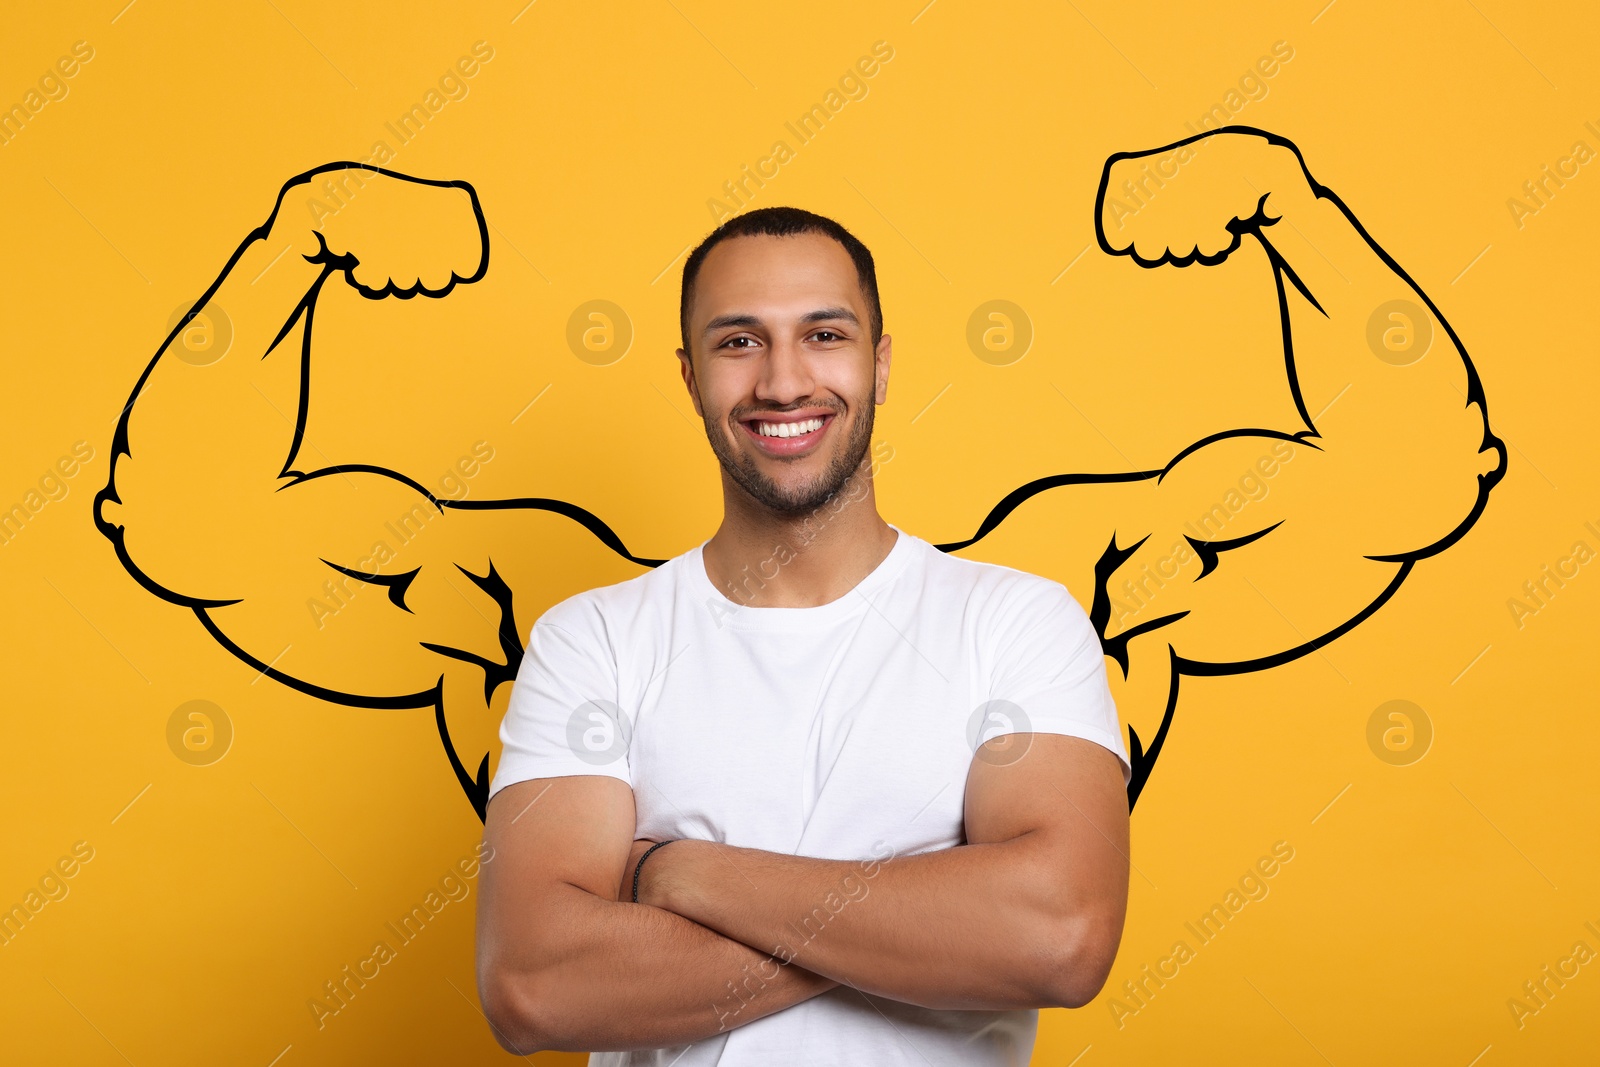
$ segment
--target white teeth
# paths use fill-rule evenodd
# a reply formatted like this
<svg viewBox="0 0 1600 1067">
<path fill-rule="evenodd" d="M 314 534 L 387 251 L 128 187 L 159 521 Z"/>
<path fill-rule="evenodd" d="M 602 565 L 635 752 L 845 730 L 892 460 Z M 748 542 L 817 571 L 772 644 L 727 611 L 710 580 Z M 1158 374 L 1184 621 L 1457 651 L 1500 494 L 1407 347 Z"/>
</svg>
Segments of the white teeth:
<svg viewBox="0 0 1600 1067">
<path fill-rule="evenodd" d="M 824 419 L 820 417 L 794 422 L 782 423 L 756 422 L 757 433 L 763 436 L 785 438 L 805 434 L 818 429 L 823 425 Z"/>
</svg>

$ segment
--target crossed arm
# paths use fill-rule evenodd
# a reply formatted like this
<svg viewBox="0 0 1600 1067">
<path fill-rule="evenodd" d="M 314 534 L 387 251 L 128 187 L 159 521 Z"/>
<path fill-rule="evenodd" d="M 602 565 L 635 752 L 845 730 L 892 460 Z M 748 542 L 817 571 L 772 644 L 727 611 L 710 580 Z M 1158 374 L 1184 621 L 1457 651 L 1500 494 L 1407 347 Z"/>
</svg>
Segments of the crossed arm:
<svg viewBox="0 0 1600 1067">
<path fill-rule="evenodd" d="M 617 779 L 594 776 L 536 780 L 505 788 L 490 803 L 485 834 L 497 858 L 485 867 L 479 909 L 479 985 L 486 1012 L 502 1046 L 522 1054 L 536 1049 L 605 1050 L 661 1047 L 692 1042 L 772 1014 L 841 984 L 892 999 L 940 1009 L 1000 1009 L 1083 1005 L 1101 989 L 1121 938 L 1128 879 L 1128 812 L 1120 763 L 1106 748 L 1071 736 L 1033 734 L 1020 760 L 974 759 L 966 787 L 966 845 L 906 857 L 886 852 L 857 861 L 818 860 L 692 840 L 677 841 L 653 853 L 640 876 L 640 904 L 631 903 L 633 865 L 649 842 L 634 842 L 632 792 Z"/>
</svg>

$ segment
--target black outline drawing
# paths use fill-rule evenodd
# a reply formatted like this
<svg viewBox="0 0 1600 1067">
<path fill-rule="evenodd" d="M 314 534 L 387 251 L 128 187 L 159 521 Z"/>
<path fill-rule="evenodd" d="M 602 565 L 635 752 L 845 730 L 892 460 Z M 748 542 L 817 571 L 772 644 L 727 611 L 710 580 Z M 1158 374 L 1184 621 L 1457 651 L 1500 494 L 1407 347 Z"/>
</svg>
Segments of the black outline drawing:
<svg viewBox="0 0 1600 1067">
<path fill-rule="evenodd" d="M 1479 376 L 1460 340 L 1430 297 L 1367 232 L 1338 195 L 1312 178 L 1299 148 L 1286 138 L 1251 126 L 1236 125 L 1198 134 L 1152 150 L 1113 154 L 1106 162 L 1095 200 L 1096 243 L 1108 255 L 1126 255 L 1142 268 L 1219 264 L 1239 248 L 1246 233 L 1256 238 L 1269 257 L 1275 283 L 1287 380 L 1295 406 L 1305 428 L 1291 434 L 1263 428 L 1234 429 L 1214 434 L 1188 445 L 1159 470 L 1108 474 L 1062 474 L 1034 480 L 1009 493 L 987 515 L 972 538 L 936 546 L 946 551 L 962 549 L 981 540 L 1027 499 L 1050 489 L 1076 483 L 1162 480 L 1183 458 L 1218 440 L 1245 435 L 1280 439 L 1316 448 L 1317 430 L 1303 400 L 1295 366 L 1293 340 L 1285 278 L 1318 312 L 1327 313 L 1262 231 L 1280 221 L 1264 213 L 1268 195 L 1262 195 L 1252 217 L 1227 223 L 1234 238 L 1223 251 L 1206 256 L 1197 247 L 1187 255 L 1175 256 L 1168 250 L 1153 260 L 1140 257 L 1133 247 L 1114 249 L 1103 230 L 1103 210 L 1112 168 L 1118 161 L 1167 154 L 1209 137 L 1233 133 L 1255 135 L 1292 152 L 1315 197 L 1332 203 L 1380 260 L 1421 298 L 1459 353 L 1468 380 L 1463 406 L 1477 405 L 1485 417 L 1480 451 L 1497 451 L 1499 459 L 1493 470 L 1480 475 L 1476 501 L 1467 516 L 1450 532 L 1430 545 L 1403 554 L 1364 557 L 1375 561 L 1400 563 L 1399 571 L 1375 599 L 1346 622 L 1321 635 L 1274 655 L 1238 662 L 1202 662 L 1185 659 L 1169 648 L 1174 673 L 1161 724 L 1148 746 L 1129 725 L 1133 776 L 1128 787 L 1131 812 L 1164 745 L 1177 705 L 1180 676 L 1217 676 L 1255 672 L 1287 663 L 1327 645 L 1366 620 L 1395 594 L 1417 561 L 1442 552 L 1460 539 L 1483 512 L 1491 490 L 1506 473 L 1507 455 L 1504 443 L 1489 430 L 1485 397 Z M 1105 635 L 1111 612 L 1108 580 L 1119 564 L 1139 548 L 1144 538 L 1121 549 L 1114 536 L 1095 567 L 1095 594 L 1090 616 L 1101 636 L 1104 652 L 1128 674 L 1127 644 L 1133 638 L 1178 621 L 1186 612 L 1149 620 L 1109 639 Z M 1218 554 L 1265 537 L 1278 523 L 1239 539 L 1198 542 L 1184 535 L 1203 560 L 1201 579 L 1216 569 Z"/>
<path fill-rule="evenodd" d="M 514 509 L 541 510 L 563 515 L 585 527 L 606 546 L 630 562 L 652 567 L 665 561 L 635 557 L 611 528 L 588 510 L 562 500 L 543 498 L 458 501 L 436 497 L 421 484 L 398 471 L 370 464 L 338 464 L 306 472 L 293 469 L 304 438 L 310 399 L 311 324 L 318 295 L 328 276 L 340 271 L 355 290 L 368 299 L 428 297 L 442 298 L 458 285 L 479 281 L 487 272 L 489 260 L 488 226 L 475 190 L 468 182 L 426 180 L 362 163 L 340 161 L 314 168 L 286 181 L 270 217 L 243 240 L 216 279 L 166 337 L 136 383 L 115 428 L 107 485 L 96 495 L 93 511 L 97 528 L 111 541 L 124 568 L 148 591 L 165 600 L 192 609 L 203 626 L 222 647 L 261 674 L 302 693 L 345 706 L 378 709 L 433 707 L 441 741 L 455 776 L 480 819 L 485 817 L 489 782 L 487 755 L 472 774 L 464 767 L 449 734 L 445 718 L 443 676 L 430 689 L 385 698 L 340 692 L 305 682 L 264 663 L 228 638 L 209 615 L 209 610 L 239 602 L 198 599 L 163 587 L 143 572 L 127 552 L 123 527 L 107 521 L 102 514 L 105 502 L 122 503 L 115 484 L 118 458 L 131 454 L 127 424 L 134 406 L 161 356 L 214 295 L 251 243 L 267 237 L 289 191 L 324 173 L 355 169 L 426 186 L 461 189 L 469 196 L 484 252 L 477 270 L 466 278 L 452 272 L 450 282 L 433 290 L 421 284 L 399 289 L 392 282 L 376 290 L 355 280 L 356 256 L 332 254 L 319 233 L 320 252 L 307 261 L 322 264 L 323 272 L 291 314 L 261 358 L 271 354 L 304 315 L 306 325 L 300 358 L 300 388 L 293 437 L 279 477 L 293 477 L 283 489 L 322 477 L 358 471 L 390 478 L 409 487 L 438 509 L 481 510 Z M 481 576 L 458 566 L 459 571 L 492 598 L 502 613 L 497 635 L 506 660 L 499 664 L 465 650 L 438 645 L 425 645 L 440 655 L 476 665 L 484 669 L 486 700 L 501 683 L 514 679 L 524 650 L 514 622 L 512 592 L 491 564 L 488 573 Z M 323 560 L 331 568 L 354 579 L 383 585 L 395 606 L 407 611 L 404 595 L 421 568 L 393 576 L 374 576 Z"/>
<path fill-rule="evenodd" d="M 162 586 L 138 568 L 125 546 L 124 529 L 101 514 L 105 503 L 122 503 L 115 484 L 118 459 L 130 453 L 127 420 L 157 363 L 175 339 L 216 292 L 250 244 L 268 234 L 290 190 L 330 171 L 357 170 L 428 186 L 462 189 L 470 199 L 482 242 L 483 258 L 472 276 L 456 275 L 438 290 L 422 286 L 367 288 L 354 279 L 355 255 L 331 253 L 319 232 L 320 253 L 305 258 L 323 270 L 263 355 L 269 355 L 304 316 L 298 407 L 291 446 L 278 477 L 292 479 L 283 488 L 331 475 L 358 471 L 392 479 L 414 490 L 438 510 L 547 510 L 580 524 L 620 558 L 647 568 L 665 561 L 635 556 L 605 522 L 582 507 L 558 499 L 532 497 L 473 501 L 440 499 L 405 474 L 376 465 L 344 464 L 304 472 L 294 469 L 305 431 L 310 395 L 311 321 L 322 284 L 337 271 L 367 299 L 445 297 L 455 286 L 480 280 L 489 266 L 488 228 L 473 187 L 463 181 L 430 181 L 359 163 L 337 162 L 309 170 L 286 183 L 267 222 L 247 235 L 214 282 L 169 333 L 135 385 L 115 430 L 107 485 L 94 498 L 96 527 L 111 541 L 123 566 L 146 590 L 167 601 L 190 608 L 220 646 L 262 674 L 297 691 L 346 706 L 387 709 L 433 707 L 441 742 L 456 778 L 481 820 L 485 815 L 488 786 L 488 756 L 471 772 L 463 765 L 446 724 L 443 674 L 432 688 L 399 696 L 369 697 L 335 691 L 300 680 L 262 662 L 226 637 L 208 612 L 240 601 L 199 600 Z M 1132 248 L 1115 250 L 1102 230 L 1101 215 L 1112 166 L 1119 161 L 1174 151 L 1204 138 L 1230 133 L 1254 134 L 1292 151 L 1316 197 L 1334 203 L 1375 254 L 1420 297 L 1459 351 L 1468 378 L 1467 403 L 1485 411 L 1482 451 L 1498 451 L 1498 465 L 1480 476 L 1476 504 L 1451 532 L 1428 546 L 1401 555 L 1364 557 L 1400 565 L 1393 579 L 1372 602 L 1338 627 L 1276 654 L 1238 662 L 1202 662 L 1183 658 L 1169 645 L 1172 675 L 1161 724 L 1147 745 L 1129 725 L 1133 777 L 1127 789 L 1132 810 L 1165 743 L 1176 710 L 1180 677 L 1249 673 L 1286 663 L 1321 648 L 1358 625 L 1391 598 L 1416 562 L 1449 548 L 1474 524 L 1506 468 L 1506 447 L 1489 431 L 1482 386 L 1462 344 L 1435 305 L 1367 232 L 1338 197 L 1312 179 L 1298 148 L 1286 139 L 1252 127 L 1234 126 L 1193 136 L 1148 152 L 1114 154 L 1107 160 L 1096 200 L 1096 237 L 1107 255 L 1127 255 L 1143 268 L 1221 263 L 1250 234 L 1266 249 L 1275 280 L 1288 385 L 1304 428 L 1293 433 L 1258 428 L 1236 429 L 1210 435 L 1186 447 L 1161 469 L 1101 474 L 1060 474 L 1030 481 L 1005 495 L 986 515 L 971 538 L 935 546 L 946 553 L 970 547 L 991 533 L 1021 504 L 1040 493 L 1070 485 L 1161 480 L 1185 457 L 1213 442 L 1237 436 L 1265 437 L 1317 448 L 1318 434 L 1299 391 L 1285 280 L 1319 312 L 1323 308 L 1263 233 L 1280 219 L 1266 215 L 1264 194 L 1253 217 L 1228 223 L 1233 243 L 1221 253 L 1173 256 L 1169 250 L 1154 260 L 1141 259 Z M 515 622 L 512 591 L 491 562 L 485 575 L 456 567 L 501 609 L 498 636 L 503 663 L 463 649 L 423 642 L 430 652 L 482 668 L 486 703 L 500 686 L 515 678 L 524 650 Z M 1149 536 L 1120 547 L 1114 534 L 1095 566 L 1095 591 L 1090 613 L 1106 654 L 1128 674 L 1128 641 L 1177 621 L 1186 611 L 1150 620 L 1112 638 L 1105 635 L 1111 612 L 1110 576 Z M 395 608 L 409 612 L 406 594 L 420 570 L 378 576 L 323 560 L 331 569 L 353 579 L 382 587 Z M 1276 524 L 1233 540 L 1188 541 L 1202 561 L 1201 579 L 1217 568 L 1220 555 L 1268 535 Z"/>
</svg>

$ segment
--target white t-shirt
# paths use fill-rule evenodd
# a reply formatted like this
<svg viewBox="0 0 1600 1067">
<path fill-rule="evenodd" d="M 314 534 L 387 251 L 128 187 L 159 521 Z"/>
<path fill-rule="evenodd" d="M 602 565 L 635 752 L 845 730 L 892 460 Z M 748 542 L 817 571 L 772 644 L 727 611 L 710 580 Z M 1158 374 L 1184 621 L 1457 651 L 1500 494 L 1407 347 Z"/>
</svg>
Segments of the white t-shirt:
<svg viewBox="0 0 1600 1067">
<path fill-rule="evenodd" d="M 534 625 L 501 729 L 503 751 L 490 792 L 534 778 L 600 774 L 628 781 L 635 793 L 639 838 L 694 838 L 819 859 L 881 860 L 964 844 L 965 783 L 977 744 L 1000 734 L 1031 731 L 1083 737 L 1114 752 L 1132 777 L 1096 633 L 1081 607 L 1060 583 L 1010 568 L 953 557 L 895 527 L 899 537 L 885 559 L 851 593 L 824 605 L 806 608 L 753 607 L 732 601 L 711 583 L 704 566 L 701 545 L 632 580 L 578 594 L 550 608 Z M 591 1066 L 756 1067 L 854 1065 L 1026 1065 L 1031 1058 L 1038 1011 L 931 1010 L 840 986 L 792 1007 L 693 1044 L 653 1051 L 593 1053 Z M 774 573 L 779 556 L 751 565 L 752 584 Z"/>
</svg>

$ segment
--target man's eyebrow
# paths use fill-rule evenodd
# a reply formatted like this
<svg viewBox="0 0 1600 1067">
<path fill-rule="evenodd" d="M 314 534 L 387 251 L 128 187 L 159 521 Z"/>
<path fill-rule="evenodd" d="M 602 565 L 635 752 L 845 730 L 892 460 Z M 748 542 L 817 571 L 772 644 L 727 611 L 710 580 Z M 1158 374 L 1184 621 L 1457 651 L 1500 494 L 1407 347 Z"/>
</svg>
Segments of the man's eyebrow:
<svg viewBox="0 0 1600 1067">
<path fill-rule="evenodd" d="M 850 308 L 842 306 L 819 309 L 811 312 L 802 317 L 801 322 L 808 323 L 839 320 L 846 321 L 859 326 L 859 320 Z"/>
<path fill-rule="evenodd" d="M 753 315 L 741 313 L 742 314 L 728 314 L 715 317 L 707 323 L 703 333 L 708 334 L 717 330 L 729 327 L 752 327 L 761 325 L 761 320 Z"/>
<path fill-rule="evenodd" d="M 709 334 L 717 330 L 733 327 L 744 328 L 762 326 L 762 320 L 758 317 L 747 313 L 733 313 L 715 317 L 709 321 L 704 329 L 702 334 Z M 800 322 L 804 324 L 827 321 L 846 321 L 859 326 L 859 319 L 850 308 L 843 306 L 815 309 L 801 317 Z"/>
</svg>

